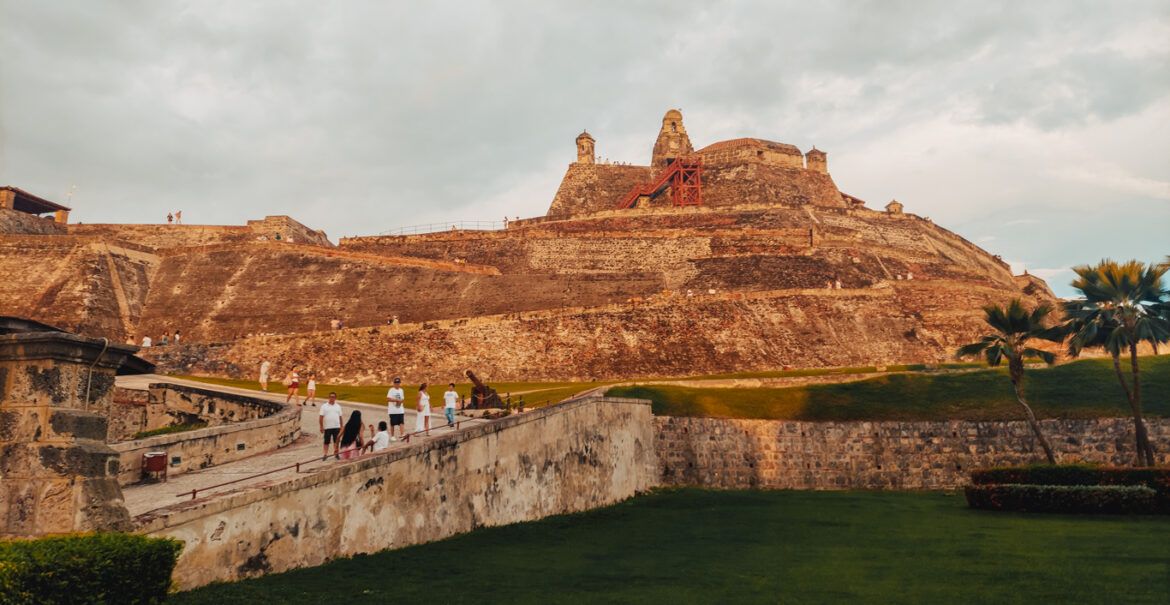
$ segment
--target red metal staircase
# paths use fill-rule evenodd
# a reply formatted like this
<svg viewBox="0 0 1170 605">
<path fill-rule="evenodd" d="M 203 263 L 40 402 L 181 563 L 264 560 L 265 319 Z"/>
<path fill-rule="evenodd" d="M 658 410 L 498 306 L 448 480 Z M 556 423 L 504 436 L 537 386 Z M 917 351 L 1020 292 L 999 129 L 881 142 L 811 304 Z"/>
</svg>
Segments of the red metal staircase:
<svg viewBox="0 0 1170 605">
<path fill-rule="evenodd" d="M 670 163 L 664 171 L 658 175 L 654 181 L 637 185 L 626 194 L 617 205 L 618 210 L 635 207 L 641 197 L 652 199 L 658 196 L 669 186 L 671 193 L 671 201 L 674 206 L 697 206 L 702 204 L 701 184 L 702 158 L 698 155 L 676 159 Z"/>
</svg>

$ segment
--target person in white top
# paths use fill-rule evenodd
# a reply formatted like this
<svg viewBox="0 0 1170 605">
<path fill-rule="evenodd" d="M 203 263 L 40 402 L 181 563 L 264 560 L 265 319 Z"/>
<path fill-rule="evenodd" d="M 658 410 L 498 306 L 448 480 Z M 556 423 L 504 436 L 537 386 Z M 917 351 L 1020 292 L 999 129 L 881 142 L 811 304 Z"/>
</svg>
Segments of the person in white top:
<svg viewBox="0 0 1170 605">
<path fill-rule="evenodd" d="M 305 402 L 311 406 L 315 406 L 315 393 L 316 389 L 315 372 L 309 374 L 309 379 L 307 385 L 307 392 Z"/>
<path fill-rule="evenodd" d="M 394 435 L 396 428 L 399 437 L 404 436 L 405 426 L 405 408 L 404 403 L 405 397 L 400 378 L 396 377 L 393 380 L 393 385 L 388 391 L 387 396 L 388 412 L 390 423 L 391 441 L 396 441 L 397 439 Z"/>
<path fill-rule="evenodd" d="M 144 336 L 142 340 L 141 347 L 144 348 L 148 348 L 152 346 L 152 339 L 148 336 Z"/>
<path fill-rule="evenodd" d="M 319 414 L 319 428 L 324 437 L 322 462 L 327 458 L 331 440 L 333 445 L 333 451 L 335 459 L 339 459 L 339 446 L 343 412 L 341 406 L 336 403 L 336 393 L 331 392 L 326 403 L 322 404 Z"/>
<path fill-rule="evenodd" d="M 422 383 L 419 388 L 417 409 L 416 424 L 415 432 L 429 431 L 430 403 L 430 398 L 426 391 L 427 383 Z"/>
<path fill-rule="evenodd" d="M 373 452 L 383 451 L 389 447 L 390 440 L 390 436 L 387 430 L 387 425 L 386 421 L 380 421 L 378 427 L 378 431 L 374 436 L 372 441 L 373 445 Z"/>
<path fill-rule="evenodd" d="M 454 428 L 455 418 L 455 413 L 459 400 L 459 396 L 455 389 L 455 383 L 449 383 L 449 388 L 444 394 L 444 411 L 449 426 Z"/>
<path fill-rule="evenodd" d="M 264 391 L 268 390 L 269 371 L 271 365 L 269 361 L 263 360 L 260 366 L 259 382 Z"/>
</svg>

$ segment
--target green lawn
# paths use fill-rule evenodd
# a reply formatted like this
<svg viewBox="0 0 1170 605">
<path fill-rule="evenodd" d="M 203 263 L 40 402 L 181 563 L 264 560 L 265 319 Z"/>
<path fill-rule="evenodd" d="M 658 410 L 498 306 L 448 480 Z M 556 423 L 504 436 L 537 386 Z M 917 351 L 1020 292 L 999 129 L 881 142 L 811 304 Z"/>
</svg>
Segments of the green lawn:
<svg viewBox="0 0 1170 605">
<path fill-rule="evenodd" d="M 514 404 L 522 396 L 527 405 L 535 406 L 558 402 L 583 391 L 610 383 L 538 382 L 493 382 L 488 385 L 497 390 L 501 397 L 511 393 Z M 317 397 L 324 398 L 333 390 L 340 399 L 368 403 L 385 404 L 388 385 L 378 385 L 360 386 L 317 383 Z M 213 384 L 260 391 L 259 383 L 254 380 L 245 380 L 183 375 L 178 378 Z M 433 384 L 428 387 L 432 400 L 438 400 L 447 388 L 447 384 Z M 287 394 L 287 390 L 279 378 L 269 382 L 269 393 Z M 417 395 L 418 383 L 403 385 L 408 403 L 412 403 Z M 456 383 L 456 390 L 463 397 L 469 397 L 472 385 L 468 383 Z M 299 393 L 302 398 L 305 394 L 306 383 L 302 382 Z"/>
<path fill-rule="evenodd" d="M 339 561 L 323 566 L 232 584 L 217 585 L 173 597 L 179 605 L 242 603 L 698 603 L 1027 603 L 1168 603 L 1170 594 L 1170 517 L 1083 517 L 970 511 L 960 495 L 904 492 L 754 492 L 679 490 L 658 492 L 598 511 L 497 528 L 483 529 L 445 541 Z"/>
<path fill-rule="evenodd" d="M 896 373 L 856 382 L 777 388 L 704 389 L 654 385 L 611 388 L 608 393 L 614 396 L 652 399 L 655 414 L 664 415 L 824 421 L 866 420 L 920 420 L 959 419 L 982 420 L 1017 419 L 1020 415 L 1005 369 L 953 374 Z M 1043 369 L 1029 369 L 1026 375 L 1027 398 L 1039 417 L 1075 417 L 1126 416 L 1129 412 L 1109 359 L 1089 359 Z M 1142 358 L 1144 410 L 1151 416 L 1170 416 L 1170 354 Z"/>
</svg>

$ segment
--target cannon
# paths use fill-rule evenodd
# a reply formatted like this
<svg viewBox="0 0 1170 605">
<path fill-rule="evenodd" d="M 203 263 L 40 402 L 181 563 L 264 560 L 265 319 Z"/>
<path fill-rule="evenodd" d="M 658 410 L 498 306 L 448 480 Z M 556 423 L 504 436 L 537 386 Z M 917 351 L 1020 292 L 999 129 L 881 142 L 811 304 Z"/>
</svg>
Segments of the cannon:
<svg viewBox="0 0 1170 605">
<path fill-rule="evenodd" d="M 471 393 L 471 402 L 468 407 L 479 409 L 488 408 L 501 408 L 505 407 L 503 402 L 496 391 L 484 383 L 470 370 L 466 370 L 465 375 L 471 381 L 473 385 Z"/>
</svg>

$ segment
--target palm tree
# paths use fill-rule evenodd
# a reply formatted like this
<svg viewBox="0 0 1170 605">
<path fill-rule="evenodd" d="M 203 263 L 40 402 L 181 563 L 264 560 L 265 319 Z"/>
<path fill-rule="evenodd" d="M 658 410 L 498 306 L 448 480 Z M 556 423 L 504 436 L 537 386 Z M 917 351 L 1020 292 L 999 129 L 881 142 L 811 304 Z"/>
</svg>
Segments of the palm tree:
<svg viewBox="0 0 1170 605">
<path fill-rule="evenodd" d="M 982 355 L 990 366 L 998 367 L 1005 358 L 1008 362 L 1009 374 L 1016 398 L 1022 409 L 1026 419 L 1042 448 L 1049 463 L 1056 464 L 1055 455 L 1039 424 L 1033 411 L 1026 401 L 1023 385 L 1025 360 L 1029 358 L 1038 358 L 1050 365 L 1055 362 L 1055 354 L 1028 346 L 1030 341 L 1039 339 L 1057 342 L 1062 340 L 1062 332 L 1043 326 L 1044 320 L 1053 310 L 1049 305 L 1042 305 L 1029 312 L 1019 299 L 1013 299 L 1006 307 L 991 305 L 983 307 L 986 322 L 995 332 L 984 336 L 977 342 L 962 346 L 955 355 L 960 358 Z"/>
<path fill-rule="evenodd" d="M 1064 327 L 1070 336 L 1068 348 L 1071 355 L 1076 356 L 1086 347 L 1101 347 L 1110 353 L 1116 374 L 1134 417 L 1138 465 L 1154 465 L 1155 455 L 1142 415 L 1140 366 L 1138 356 L 1138 345 L 1142 342 L 1150 343 L 1157 352 L 1158 344 L 1170 340 L 1170 319 L 1167 315 L 1162 278 L 1170 267 L 1143 263 L 1135 260 L 1122 263 L 1106 259 L 1095 266 L 1078 266 L 1073 269 L 1078 276 L 1072 283 L 1085 297 L 1065 303 L 1067 321 Z M 1128 382 L 1121 366 L 1120 356 L 1128 350 L 1132 377 Z"/>
</svg>

